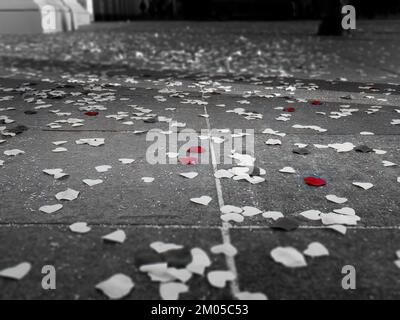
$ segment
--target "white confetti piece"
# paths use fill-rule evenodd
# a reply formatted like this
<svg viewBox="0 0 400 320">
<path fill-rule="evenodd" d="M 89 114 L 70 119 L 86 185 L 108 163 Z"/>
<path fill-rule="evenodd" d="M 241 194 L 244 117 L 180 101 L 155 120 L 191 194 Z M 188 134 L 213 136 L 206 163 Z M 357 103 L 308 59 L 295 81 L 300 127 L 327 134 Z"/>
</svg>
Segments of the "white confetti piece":
<svg viewBox="0 0 400 320">
<path fill-rule="evenodd" d="M 158 253 L 164 253 L 173 250 L 178 250 L 183 248 L 183 246 L 169 243 L 166 243 L 158 241 L 159 242 L 154 242 L 149 246 Z"/>
<path fill-rule="evenodd" d="M 228 214 L 221 215 L 221 219 L 225 222 L 229 222 L 234 221 L 232 222 L 242 223 L 244 221 L 244 217 L 241 215 L 237 213 L 226 213 Z"/>
<path fill-rule="evenodd" d="M 283 169 L 279 170 L 279 172 L 284 173 L 291 174 L 295 174 L 296 172 L 296 170 L 291 167 L 284 167 Z"/>
<path fill-rule="evenodd" d="M 212 271 L 207 274 L 207 278 L 210 284 L 215 287 L 221 289 L 225 287 L 227 282 L 232 281 L 236 279 L 236 276 L 230 271 Z"/>
<path fill-rule="evenodd" d="M 91 230 L 90 226 L 89 228 L 86 222 L 78 222 L 69 226 L 69 228 L 72 232 L 76 233 L 83 234 L 87 233 L 91 231 Z"/>
<path fill-rule="evenodd" d="M 229 257 L 233 257 L 237 255 L 238 251 L 234 246 L 228 243 L 224 243 L 226 244 L 222 244 L 214 246 L 211 248 L 211 252 L 214 254 L 223 254 Z"/>
<path fill-rule="evenodd" d="M 329 147 L 334 149 L 339 153 L 349 152 L 353 150 L 356 146 L 354 144 L 347 142 L 345 143 L 341 143 L 343 144 L 338 143 L 334 144 L 330 144 L 328 145 Z"/>
<path fill-rule="evenodd" d="M 56 141 L 52 142 L 52 143 L 57 146 L 62 145 L 68 143 L 68 141 Z"/>
<path fill-rule="evenodd" d="M 63 169 L 46 169 L 42 171 L 48 175 L 53 176 L 53 178 L 57 180 L 67 176 L 69 175 L 65 173 L 64 174 Z"/>
<path fill-rule="evenodd" d="M 273 219 L 275 221 L 279 219 L 284 217 L 283 213 L 276 211 L 267 211 L 262 214 L 263 217 L 269 219 Z"/>
<path fill-rule="evenodd" d="M 310 210 L 300 213 L 300 215 L 310 220 L 315 221 L 321 220 L 321 214 L 322 212 L 318 210 Z"/>
<path fill-rule="evenodd" d="M 261 293 L 252 293 L 246 291 L 246 292 L 235 293 L 235 298 L 242 301 L 257 301 L 268 300 L 267 296 L 265 294 Z"/>
<path fill-rule="evenodd" d="M 328 201 L 333 202 L 338 204 L 342 204 L 347 202 L 349 200 L 345 198 L 341 198 L 335 195 L 327 195 L 326 198 Z"/>
<path fill-rule="evenodd" d="M 62 201 L 60 200 L 72 201 L 78 198 L 80 192 L 69 188 L 68 189 L 62 192 L 56 194 L 56 196 L 55 196 L 57 200 Z"/>
<path fill-rule="evenodd" d="M 285 267 L 294 268 L 304 267 L 308 265 L 307 264 L 303 254 L 296 249 L 292 247 L 277 247 L 271 251 L 271 256 L 275 262 L 283 264 Z"/>
<path fill-rule="evenodd" d="M 150 264 L 141 266 L 139 270 L 143 272 L 147 273 L 151 280 L 157 282 L 170 282 L 175 280 L 176 278 L 168 272 L 168 267 L 167 263 L 157 263 L 153 264 Z"/>
<path fill-rule="evenodd" d="M 95 167 L 96 171 L 100 173 L 103 173 L 108 171 L 113 168 L 111 167 L 113 166 L 105 165 L 101 165 L 103 166 L 99 166 Z"/>
<path fill-rule="evenodd" d="M 369 136 L 371 136 L 376 135 L 372 132 L 360 132 L 360 135 Z"/>
<path fill-rule="evenodd" d="M 186 269 L 191 272 L 200 275 L 204 275 L 205 269 L 210 266 L 211 266 L 211 261 L 206 252 L 203 250 L 199 248 L 193 248 L 191 251 L 192 259 L 191 263 L 187 265 Z"/>
<path fill-rule="evenodd" d="M 135 159 L 121 158 L 123 159 L 117 159 L 123 164 L 127 164 L 125 165 L 129 164 L 133 164 L 131 163 L 135 162 Z"/>
<path fill-rule="evenodd" d="M 180 173 L 180 175 L 188 179 L 192 179 L 198 176 L 198 173 L 196 172 L 189 172 L 185 173 Z"/>
<path fill-rule="evenodd" d="M 198 198 L 191 198 L 190 201 L 194 202 L 194 203 L 206 206 L 212 201 L 212 198 L 208 196 L 202 196 Z"/>
<path fill-rule="evenodd" d="M 281 140 L 277 139 L 268 139 L 265 143 L 266 145 L 270 145 L 274 146 L 276 145 L 280 145 L 282 144 Z"/>
<path fill-rule="evenodd" d="M 374 187 L 375 186 L 371 183 L 354 182 L 353 182 L 353 185 L 361 188 L 365 190 L 368 190 Z"/>
<path fill-rule="evenodd" d="M 229 171 L 224 169 L 221 169 L 219 170 L 214 173 L 214 177 L 218 179 L 228 178 L 229 179 L 233 177 L 234 175 L 233 173 Z"/>
<path fill-rule="evenodd" d="M 232 213 L 237 213 L 239 214 L 243 212 L 243 209 L 239 207 L 230 205 L 225 205 L 220 209 L 221 213 L 227 214 Z"/>
<path fill-rule="evenodd" d="M 327 228 L 335 231 L 343 235 L 345 235 L 347 231 L 347 227 L 346 227 L 342 225 L 331 225 L 327 227 Z"/>
<path fill-rule="evenodd" d="M 334 212 L 340 214 L 344 215 L 355 216 L 356 214 L 355 210 L 351 208 L 347 207 L 340 209 L 335 209 Z"/>
<path fill-rule="evenodd" d="M 164 283 L 160 284 L 160 295 L 163 300 L 167 300 L 171 301 L 180 299 L 179 298 L 180 294 L 185 293 L 189 291 L 189 287 L 187 285 L 180 283 L 176 282 L 172 282 L 170 283 Z"/>
<path fill-rule="evenodd" d="M 245 217 L 250 217 L 261 214 L 262 212 L 262 211 L 254 207 L 246 206 L 242 208 L 243 210 L 243 212 L 241 214 Z"/>
<path fill-rule="evenodd" d="M 385 168 L 386 167 L 390 167 L 397 166 L 397 164 L 389 161 L 382 161 L 382 162 Z"/>
<path fill-rule="evenodd" d="M 16 156 L 20 154 L 24 154 L 25 152 L 21 150 L 17 149 L 11 149 L 13 150 L 8 150 L 4 151 L 4 155 L 9 156 Z"/>
<path fill-rule="evenodd" d="M 329 252 L 326 248 L 325 246 L 318 242 L 314 242 L 310 244 L 309 243 L 308 247 L 303 253 L 308 256 L 313 257 L 329 256 Z"/>
<path fill-rule="evenodd" d="M 357 222 L 361 220 L 360 217 L 356 216 L 345 215 L 333 213 L 328 213 L 326 214 L 321 214 L 321 219 L 323 224 L 326 225 L 334 225 L 338 224 L 341 225 L 348 225 L 352 226 L 357 225 Z"/>
<path fill-rule="evenodd" d="M 283 137 L 287 136 L 286 135 L 286 133 L 281 133 L 278 131 L 273 130 L 273 129 L 268 128 L 266 129 L 261 133 L 265 134 L 269 134 L 278 136 Z"/>
<path fill-rule="evenodd" d="M 95 147 L 101 146 L 105 144 L 105 139 L 101 138 L 95 138 L 91 139 L 80 139 L 76 141 L 76 144 L 79 145 L 87 144 L 87 145 Z"/>
<path fill-rule="evenodd" d="M 55 205 L 49 205 L 40 207 L 39 210 L 45 213 L 50 214 L 54 213 L 62 209 L 64 205 L 58 204 Z"/>
<path fill-rule="evenodd" d="M 86 179 L 82 180 L 85 184 L 91 187 L 99 184 L 103 183 L 103 180 L 99 179 Z"/>
<path fill-rule="evenodd" d="M 122 230 L 118 230 L 102 237 L 103 240 L 111 242 L 122 243 L 120 244 L 124 243 L 126 239 L 126 235 L 124 231 Z"/>
<path fill-rule="evenodd" d="M 5 269 L 0 271 L 0 277 L 6 278 L 14 280 L 20 280 L 24 278 L 30 271 L 32 267 L 31 263 L 26 262 L 22 262 L 24 263 L 21 263 L 16 266 Z"/>
<path fill-rule="evenodd" d="M 328 129 L 324 129 L 318 126 L 310 125 L 305 125 L 307 126 L 301 125 L 297 125 L 297 124 L 293 126 L 293 128 L 298 129 L 308 129 L 320 132 L 323 133 L 321 132 L 326 132 L 327 130 Z"/>
<path fill-rule="evenodd" d="M 191 272 L 186 269 L 168 268 L 167 271 L 167 273 L 175 279 L 185 283 L 191 279 L 193 275 L 192 272 Z"/>
<path fill-rule="evenodd" d="M 51 151 L 54 153 L 58 153 L 67 152 L 68 150 L 66 148 L 61 147 L 57 148 Z"/>
<path fill-rule="evenodd" d="M 110 278 L 96 285 L 96 289 L 101 291 L 109 298 L 114 300 L 121 299 L 127 296 L 131 292 L 135 285 L 130 277 L 123 274 L 116 274 Z"/>
<path fill-rule="evenodd" d="M 150 183 L 154 182 L 155 179 L 152 177 L 143 177 L 141 178 L 144 183 Z"/>
</svg>

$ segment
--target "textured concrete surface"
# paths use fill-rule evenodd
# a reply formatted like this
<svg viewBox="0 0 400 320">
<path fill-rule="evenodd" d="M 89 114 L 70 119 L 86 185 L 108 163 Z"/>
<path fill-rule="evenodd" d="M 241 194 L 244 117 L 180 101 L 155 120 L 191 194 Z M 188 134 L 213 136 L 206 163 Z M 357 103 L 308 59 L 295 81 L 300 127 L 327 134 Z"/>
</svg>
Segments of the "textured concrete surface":
<svg viewBox="0 0 400 320">
<path fill-rule="evenodd" d="M 163 260 L 148 247 L 152 242 L 161 241 L 185 245 L 185 250 L 197 247 L 204 249 L 213 260 L 209 270 L 229 270 L 238 275 L 238 279 L 224 289 L 213 288 L 204 277 L 194 277 L 189 283 L 190 291 L 181 299 L 231 299 L 239 291 L 262 292 L 271 299 L 365 299 L 398 298 L 399 270 L 395 264 L 400 224 L 399 167 L 383 167 L 384 160 L 400 164 L 399 126 L 390 124 L 393 119 L 400 119 L 400 98 L 398 48 L 399 21 L 370 23 L 361 21 L 359 31 L 346 38 L 318 38 L 313 35 L 314 21 L 300 24 L 272 23 L 144 23 L 96 25 L 78 33 L 31 37 L 0 36 L 0 99 L 12 95 L 12 100 L 0 101 L 0 116 L 7 116 L 16 122 L 1 124 L 8 130 L 22 124 L 29 129 L 14 137 L 0 138 L 0 159 L 5 162 L 0 168 L 0 270 L 28 260 L 34 268 L 23 280 L 17 282 L 0 278 L 0 299 L 98 299 L 105 298 L 93 286 L 120 271 L 130 276 L 137 285 L 127 299 L 159 299 L 158 285 L 137 269 L 143 262 Z M 210 129 L 255 130 L 254 154 L 257 166 L 266 170 L 265 182 L 255 186 L 243 181 L 214 178 L 215 169 L 232 168 L 232 164 L 216 163 L 210 155 L 211 149 L 219 146 L 202 140 L 208 161 L 192 166 L 177 164 L 151 165 L 145 156 L 152 141 L 146 141 L 146 135 L 133 132 L 155 129 L 170 130 L 166 122 L 146 123 L 142 120 L 133 120 L 133 125 L 123 124 L 135 111 L 130 105 L 151 109 L 152 113 L 184 123 L 198 135 Z M 299 222 L 300 229 L 290 232 L 271 231 L 272 220 L 260 216 L 246 217 L 243 223 L 222 223 L 219 209 L 224 204 L 256 207 L 263 211 L 279 211 Z M 346 206 L 355 209 L 362 220 L 344 236 L 299 216 L 300 212 L 312 209 L 329 212 Z M 330 257 L 307 259 L 309 266 L 301 269 L 287 269 L 272 260 L 269 252 L 277 246 L 292 246 L 302 251 L 313 241 L 319 241 L 329 249 Z M 317 149 L 313 145 L 345 142 L 385 150 L 386 154 L 348 152 L 338 153 L 332 149 Z M 56 204 L 55 194 L 68 188 L 80 191 L 78 199 L 63 203 L 63 209 L 53 215 L 37 211 L 42 205 Z M 65 95 L 60 99 L 42 99 L 50 108 L 37 110 L 37 114 L 25 114 L 41 104 L 26 101 L 35 90 L 43 94 L 50 90 L 62 90 Z M 41 289 L 41 266 L 53 264 L 57 271 L 57 290 L 50 292 Z M 343 265 L 355 265 L 357 272 L 357 290 L 345 292 L 340 285 Z M 128 237 L 123 245 L 104 244 L 100 237 L 116 229 L 124 229 Z M 239 251 L 235 259 L 211 254 L 211 247 L 222 243 L 231 243 Z M 77 235 L 68 230 L 69 224 L 85 220 L 93 229 L 87 235 Z M 247 120 L 241 115 L 225 112 L 239 107 L 262 114 L 263 120 Z M 47 124 L 68 118 L 83 119 L 84 126 L 76 127 L 64 123 L 60 129 L 51 129 Z M 326 187 L 315 188 L 304 185 L 303 177 L 317 175 L 327 180 Z M 343 104 L 359 110 L 346 118 L 332 119 L 329 114 L 340 110 Z M 41 171 L 60 167 L 71 176 L 57 181 Z M 95 104 L 107 107 L 94 117 L 87 116 L 78 108 Z M 105 138 L 105 145 L 98 147 L 75 144 L 76 139 Z M 88 103 L 85 99 L 103 93 L 115 95 L 115 101 Z M 296 143 L 310 144 L 310 154 L 303 156 L 292 153 Z M 190 199 L 204 195 L 213 197 L 208 207 L 191 203 Z M 277 107 L 294 107 L 290 121 L 284 122 L 275 119 L 285 112 Z M 52 141 L 66 140 L 67 152 L 54 154 Z M 328 131 L 323 133 L 293 128 L 295 124 L 320 126 Z M 328 193 L 347 198 L 347 204 L 339 205 L 326 201 Z M 352 182 L 371 182 L 375 188 L 365 190 L 352 186 Z M 82 179 L 104 179 L 103 184 L 92 187 L 83 184 Z M 285 133 L 285 138 L 261 133 L 266 127 Z M 26 153 L 8 158 L 2 152 L 13 149 L 22 149 Z M 192 180 L 181 177 L 180 172 L 198 171 L 198 176 Z M 264 141 L 271 138 L 282 140 L 282 146 L 267 146 Z M 96 173 L 95 166 L 111 165 L 113 169 L 104 173 Z M 129 117 L 118 121 L 107 116 L 127 112 Z M 278 171 L 284 167 L 294 167 L 296 174 L 283 174 Z M 119 158 L 133 158 L 135 162 L 126 166 L 118 162 Z M 365 112 L 373 106 L 382 106 L 377 113 L 369 115 Z M 141 177 L 154 177 L 155 181 L 149 184 L 142 182 Z M 183 104 L 186 98 L 208 104 Z M 317 106 L 309 103 L 317 98 L 324 103 Z M 373 136 L 359 135 L 364 131 L 374 132 Z M 57 116 L 52 110 L 70 114 Z M 166 97 L 164 102 L 157 101 L 156 96 Z"/>
</svg>

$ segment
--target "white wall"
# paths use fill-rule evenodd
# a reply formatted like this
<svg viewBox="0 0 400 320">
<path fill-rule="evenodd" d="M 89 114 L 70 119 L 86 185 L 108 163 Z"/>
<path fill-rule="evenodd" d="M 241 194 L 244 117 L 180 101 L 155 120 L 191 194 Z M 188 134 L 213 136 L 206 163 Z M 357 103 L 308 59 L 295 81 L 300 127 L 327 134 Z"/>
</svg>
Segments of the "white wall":
<svg viewBox="0 0 400 320">
<path fill-rule="evenodd" d="M 36 33 L 42 32 L 41 21 L 41 14 L 38 5 L 32 0 L 0 0 L 0 34 L 13 34 Z"/>
</svg>

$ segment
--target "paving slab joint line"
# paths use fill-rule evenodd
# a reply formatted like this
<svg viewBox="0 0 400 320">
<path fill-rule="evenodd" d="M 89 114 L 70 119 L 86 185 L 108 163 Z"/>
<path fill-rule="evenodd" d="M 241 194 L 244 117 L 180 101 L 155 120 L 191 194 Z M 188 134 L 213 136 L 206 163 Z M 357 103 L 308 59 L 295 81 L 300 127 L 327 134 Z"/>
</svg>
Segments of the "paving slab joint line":
<svg viewBox="0 0 400 320">
<path fill-rule="evenodd" d="M 235 279 L 232 281 L 230 283 L 231 292 L 234 297 L 240 293 L 240 288 L 238 278 L 238 273 L 234 257 L 225 256 L 226 262 L 229 269 L 235 276 Z M 221 232 L 224 244 L 232 245 L 231 243 L 230 230 L 231 226 L 229 223 L 223 222 Z M 219 208 L 221 209 L 224 205 L 224 202 L 222 188 L 219 178 L 215 177 L 215 182 L 218 199 Z M 210 152 L 211 156 L 213 172 L 215 174 L 218 170 L 213 140 L 209 139 Z M 211 127 L 210 122 L 208 117 L 205 118 L 209 135 L 211 131 Z M 207 108 L 208 107 L 204 106 L 204 111 L 206 115 L 208 115 Z"/>
<path fill-rule="evenodd" d="M 133 228 L 164 229 L 180 229 L 184 230 L 186 229 L 209 230 L 222 230 L 227 227 L 231 230 L 274 230 L 271 226 L 249 225 L 240 226 L 238 225 L 235 226 L 227 224 L 221 226 L 213 225 L 163 225 L 122 223 L 116 224 L 94 223 L 89 223 L 89 225 L 93 227 L 116 228 L 125 228 L 129 227 Z M 20 228 L 43 227 L 66 227 L 71 226 L 72 222 L 68 223 L 0 223 L 0 228 Z M 347 230 L 400 230 L 400 226 L 348 226 Z M 312 229 L 317 230 L 328 230 L 329 226 L 299 226 L 299 230 L 308 230 Z"/>
</svg>

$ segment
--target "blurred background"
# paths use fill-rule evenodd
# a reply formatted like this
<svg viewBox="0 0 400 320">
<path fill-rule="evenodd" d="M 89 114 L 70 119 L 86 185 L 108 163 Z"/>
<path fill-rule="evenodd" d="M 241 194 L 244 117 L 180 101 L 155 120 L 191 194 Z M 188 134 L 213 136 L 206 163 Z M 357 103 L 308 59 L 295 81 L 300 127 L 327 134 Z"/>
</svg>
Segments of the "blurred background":
<svg viewBox="0 0 400 320">
<path fill-rule="evenodd" d="M 381 17 L 392 17 L 400 13 L 400 1 L 396 0 L 383 0 L 379 1 L 369 0 L 350 0 L 346 1 L 326 0 L 203 0 L 199 1 L 189 0 L 79 0 L 83 5 L 93 7 L 95 20 L 100 21 L 134 19 L 201 19 L 224 20 L 237 19 L 241 20 L 256 19 L 254 20 L 273 19 L 318 19 L 322 17 L 331 3 L 338 2 L 345 4 L 352 4 L 357 8 L 357 12 L 360 17 L 370 18 Z"/>
</svg>

